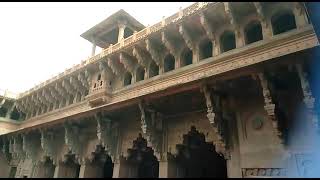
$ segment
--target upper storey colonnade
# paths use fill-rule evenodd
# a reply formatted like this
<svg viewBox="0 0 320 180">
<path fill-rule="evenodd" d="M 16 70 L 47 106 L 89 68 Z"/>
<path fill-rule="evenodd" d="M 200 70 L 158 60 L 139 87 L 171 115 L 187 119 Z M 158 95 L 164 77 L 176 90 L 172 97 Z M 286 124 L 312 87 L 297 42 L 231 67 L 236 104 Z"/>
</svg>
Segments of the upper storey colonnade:
<svg viewBox="0 0 320 180">
<path fill-rule="evenodd" d="M 248 2 L 244 3 L 230 2 L 220 2 L 206 3 L 200 2 L 192 5 L 167 18 L 152 26 L 145 27 L 128 15 L 121 18 L 117 16 L 113 17 L 114 22 L 105 26 L 117 26 L 116 30 L 109 28 L 109 34 L 103 36 L 103 32 L 99 32 L 99 36 L 91 40 L 93 45 L 91 58 L 36 87 L 20 95 L 16 101 L 16 107 L 22 116 L 27 119 L 86 100 L 93 106 L 99 103 L 108 101 L 114 92 L 118 92 L 132 87 L 136 84 L 144 82 L 149 79 L 155 80 L 164 75 L 182 71 L 185 66 L 192 66 L 211 57 L 218 57 L 228 53 L 236 53 L 239 48 L 267 41 L 284 33 L 305 28 L 310 25 L 303 4 L 298 2 Z M 100 54 L 94 55 L 97 44 L 104 49 Z"/>
</svg>

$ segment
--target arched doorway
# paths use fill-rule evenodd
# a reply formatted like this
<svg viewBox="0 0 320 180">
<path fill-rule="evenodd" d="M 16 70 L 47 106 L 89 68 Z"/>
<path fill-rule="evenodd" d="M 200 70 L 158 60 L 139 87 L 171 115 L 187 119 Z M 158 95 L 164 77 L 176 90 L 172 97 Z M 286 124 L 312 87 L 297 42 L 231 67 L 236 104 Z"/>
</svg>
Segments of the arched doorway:
<svg viewBox="0 0 320 180">
<path fill-rule="evenodd" d="M 183 140 L 182 144 L 177 144 L 176 146 L 177 150 L 177 154 L 175 155 L 174 160 L 176 164 L 177 170 L 176 176 L 180 178 L 193 178 L 197 177 L 204 178 L 227 178 L 227 172 L 226 161 L 223 156 L 217 153 L 213 144 L 205 141 L 205 137 L 203 133 L 198 132 L 194 126 L 192 126 L 190 131 L 187 134 L 183 135 Z"/>
<path fill-rule="evenodd" d="M 97 178 L 112 178 L 113 172 L 113 167 L 114 165 L 110 156 L 106 152 L 104 147 L 100 145 L 98 145 L 96 149 L 93 153 L 94 158 L 92 160 L 91 164 L 93 168 L 92 169 L 96 172 L 90 177 Z"/>
<path fill-rule="evenodd" d="M 38 163 L 37 167 L 33 175 L 34 178 L 53 178 L 54 176 L 55 166 L 53 162 L 49 157 L 45 157 L 44 161 Z"/>
<path fill-rule="evenodd" d="M 143 138 L 141 134 L 140 133 L 137 139 L 133 141 L 133 147 L 129 149 L 128 150 L 128 157 L 126 158 L 126 162 L 128 170 L 127 177 L 130 178 L 155 178 L 159 177 L 159 163 L 157 159 L 154 155 L 154 152 L 152 148 L 147 146 L 147 140 Z"/>
<path fill-rule="evenodd" d="M 58 176 L 59 178 L 63 177 L 64 178 L 79 178 L 80 169 L 80 165 L 75 157 L 75 156 L 76 155 L 69 153 L 65 155 L 65 161 L 60 163 L 61 169 L 59 171 Z"/>
</svg>

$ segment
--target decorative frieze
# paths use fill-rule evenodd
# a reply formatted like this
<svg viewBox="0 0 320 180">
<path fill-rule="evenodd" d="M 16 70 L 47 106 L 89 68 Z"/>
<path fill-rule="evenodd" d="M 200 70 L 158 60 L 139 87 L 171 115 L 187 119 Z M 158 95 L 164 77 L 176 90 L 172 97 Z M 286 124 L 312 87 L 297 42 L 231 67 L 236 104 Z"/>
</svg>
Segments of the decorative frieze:
<svg viewBox="0 0 320 180">
<path fill-rule="evenodd" d="M 242 168 L 242 176 L 245 177 L 285 177 L 286 175 L 286 169 L 280 168 Z"/>
</svg>

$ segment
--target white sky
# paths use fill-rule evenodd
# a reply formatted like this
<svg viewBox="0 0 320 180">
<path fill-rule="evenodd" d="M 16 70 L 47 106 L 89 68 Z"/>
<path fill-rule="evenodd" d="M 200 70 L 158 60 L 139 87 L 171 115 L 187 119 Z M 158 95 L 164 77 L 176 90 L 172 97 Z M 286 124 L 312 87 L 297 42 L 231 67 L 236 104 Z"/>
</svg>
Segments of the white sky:
<svg viewBox="0 0 320 180">
<path fill-rule="evenodd" d="M 184 8 L 194 3 L 192 2 L 136 2 L 132 3 L 126 2 L 103 2 L 95 3 L 81 2 L 75 3 L 71 2 L 67 3 L 50 2 L 42 3 L 24 3 L 22 2 L 6 3 L 0 2 L 0 90 L 7 89 L 15 93 L 23 92 L 60 73 L 74 64 L 78 64 L 83 60 L 87 59 L 91 53 L 92 46 L 90 42 L 80 37 L 82 33 L 99 23 L 110 15 L 122 8 L 145 26 L 154 24 L 162 20 L 162 16 L 169 17 L 178 11 L 180 7 Z M 100 53 L 100 48 L 96 50 Z"/>
</svg>

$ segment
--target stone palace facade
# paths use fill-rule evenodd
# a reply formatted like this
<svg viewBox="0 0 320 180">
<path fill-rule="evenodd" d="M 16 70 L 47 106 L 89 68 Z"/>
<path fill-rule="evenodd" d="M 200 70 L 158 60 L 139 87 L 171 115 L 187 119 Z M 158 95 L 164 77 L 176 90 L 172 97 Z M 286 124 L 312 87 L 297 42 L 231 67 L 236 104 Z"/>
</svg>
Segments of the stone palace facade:
<svg viewBox="0 0 320 180">
<path fill-rule="evenodd" d="M 319 88 L 312 78 L 313 68 L 318 58 L 314 52 L 319 49 L 318 41 L 303 3 L 297 2 L 200 2 L 193 4 L 156 24 L 146 27 L 123 10 L 117 12 L 81 35 L 93 44 L 90 58 L 14 98 L 0 97 L 0 177 L 74 177 L 229 177 L 300 177 L 309 175 L 314 163 L 312 145 L 306 141 L 292 143 L 299 139 L 317 134 L 319 122 L 318 113 L 315 108 L 319 98 L 315 93 Z M 96 54 L 96 46 L 101 47 L 103 52 Z"/>
</svg>

